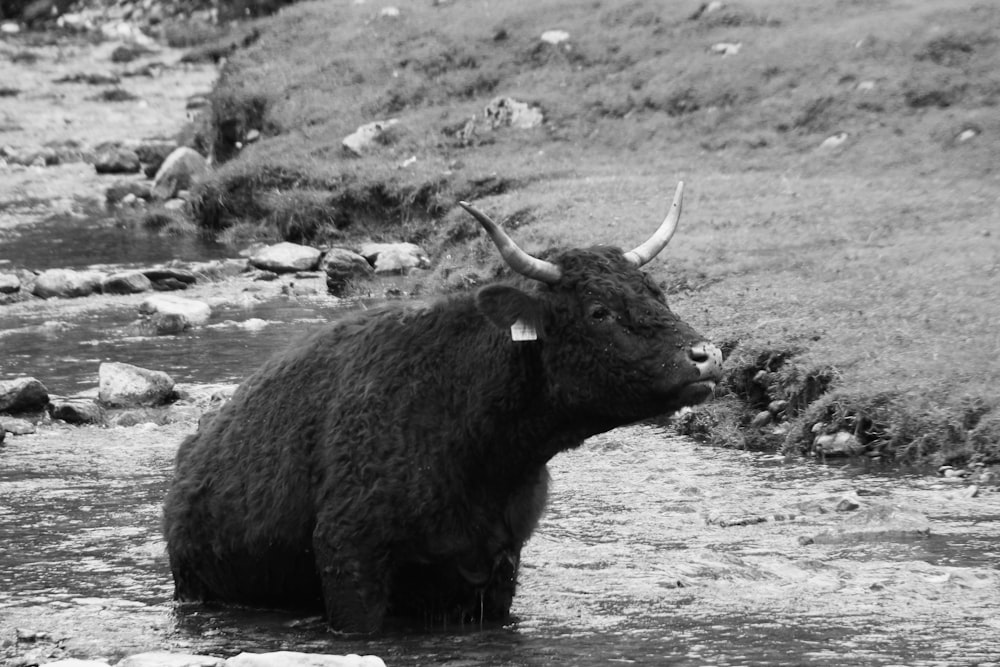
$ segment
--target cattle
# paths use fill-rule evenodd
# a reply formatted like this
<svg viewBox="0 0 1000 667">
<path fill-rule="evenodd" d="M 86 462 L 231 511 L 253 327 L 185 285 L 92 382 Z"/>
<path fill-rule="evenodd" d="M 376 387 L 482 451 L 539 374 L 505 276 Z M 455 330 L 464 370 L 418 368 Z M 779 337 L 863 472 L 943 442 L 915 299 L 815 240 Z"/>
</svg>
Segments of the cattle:
<svg viewBox="0 0 1000 667">
<path fill-rule="evenodd" d="M 488 216 L 464 201 L 459 204 L 480 222 L 513 272 L 511 278 L 424 304 L 395 304 L 361 311 L 326 325 L 267 362 L 241 385 L 229 403 L 180 445 L 164 511 L 164 529 L 177 599 L 291 609 L 323 609 L 330 628 L 370 634 L 394 618 L 471 622 L 502 621 L 510 614 L 522 549 L 543 513 L 549 480 L 546 463 L 559 452 L 580 446 L 587 437 L 630 423 L 679 410 L 708 399 L 721 375 L 722 353 L 669 310 L 663 291 L 642 269 L 669 241 L 680 215 L 683 182 L 664 221 L 650 239 L 629 252 L 609 246 L 554 251 L 541 258 L 526 253 Z"/>
</svg>

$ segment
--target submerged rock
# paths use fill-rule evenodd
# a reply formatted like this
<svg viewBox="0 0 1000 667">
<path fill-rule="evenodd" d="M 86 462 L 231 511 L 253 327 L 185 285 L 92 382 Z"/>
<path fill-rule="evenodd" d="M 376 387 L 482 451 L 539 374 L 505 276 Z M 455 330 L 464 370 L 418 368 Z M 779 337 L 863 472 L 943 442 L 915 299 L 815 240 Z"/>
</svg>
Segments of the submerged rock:
<svg viewBox="0 0 1000 667">
<path fill-rule="evenodd" d="M 106 415 L 104 409 L 91 399 L 73 398 L 52 400 L 48 408 L 50 416 L 54 419 L 58 419 L 71 424 L 87 424 L 102 425 L 106 423 Z"/>
<path fill-rule="evenodd" d="M 211 308 L 207 303 L 170 294 L 165 293 L 151 295 L 145 299 L 139 308 L 140 313 L 152 316 L 158 314 L 183 316 L 191 326 L 205 324 L 211 316 Z"/>
<path fill-rule="evenodd" d="M 818 544 L 835 544 L 865 542 L 881 542 L 902 541 L 926 538 L 930 533 L 930 520 L 923 514 L 907 507 L 885 503 L 852 513 L 839 526 L 824 531 L 812 537 L 810 542 Z"/>
</svg>

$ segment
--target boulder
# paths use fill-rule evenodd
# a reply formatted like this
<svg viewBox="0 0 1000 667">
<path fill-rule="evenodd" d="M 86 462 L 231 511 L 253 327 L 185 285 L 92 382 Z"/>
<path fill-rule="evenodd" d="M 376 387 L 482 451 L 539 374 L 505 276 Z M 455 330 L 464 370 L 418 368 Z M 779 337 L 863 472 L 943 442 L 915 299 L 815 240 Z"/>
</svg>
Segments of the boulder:
<svg viewBox="0 0 1000 667">
<path fill-rule="evenodd" d="M 244 652 L 226 660 L 226 667 L 385 667 L 384 661 L 379 657 L 372 655 L 361 656 L 356 654 L 340 655 L 319 654 L 284 651 L 257 654 Z"/>
<path fill-rule="evenodd" d="M 106 423 L 106 417 L 104 409 L 93 400 L 80 398 L 60 398 L 52 401 L 47 408 L 52 419 L 58 419 L 71 424 L 87 424 L 102 425 Z"/>
<path fill-rule="evenodd" d="M 141 271 L 151 281 L 153 289 L 160 291 L 167 291 L 187 288 L 187 286 L 197 282 L 197 277 L 195 273 L 188 270 L 170 267 L 155 267 Z"/>
<path fill-rule="evenodd" d="M 129 148 L 116 144 L 104 144 L 96 148 L 93 160 L 94 167 L 98 174 L 138 173 L 141 169 L 140 161 L 136 152 Z"/>
<path fill-rule="evenodd" d="M 148 179 L 153 179 L 167 158 L 177 147 L 176 143 L 163 141 L 144 141 L 135 147 L 135 151 L 143 165 L 143 173 Z"/>
<path fill-rule="evenodd" d="M 156 335 L 173 335 L 181 333 L 191 327 L 191 323 L 184 315 L 177 313 L 171 313 L 157 312 L 152 315 L 150 322 Z"/>
<path fill-rule="evenodd" d="M 174 653 L 162 651 L 154 651 L 129 656 L 118 662 L 116 667 L 223 667 L 226 663 L 225 659 L 201 655 Z"/>
<path fill-rule="evenodd" d="M 420 247 L 411 243 L 370 243 L 365 245 L 360 249 L 360 253 L 368 262 L 374 266 L 375 273 L 381 274 L 390 273 L 404 273 L 413 268 L 429 268 L 430 260 Z"/>
<path fill-rule="evenodd" d="M 17 275 L 8 273 L 0 273 L 0 294 L 12 294 L 18 292 L 22 286 Z"/>
<path fill-rule="evenodd" d="M 205 324 L 211 316 L 211 309 L 208 303 L 164 293 L 151 295 L 144 300 L 139 308 L 140 313 L 151 316 L 158 314 L 181 315 L 192 325 L 198 325 Z"/>
<path fill-rule="evenodd" d="M 368 152 L 376 141 L 383 135 L 386 129 L 398 123 L 398 119 L 388 119 L 390 120 L 372 122 L 358 127 L 355 131 L 342 140 L 342 146 L 350 153 L 357 156 L 361 156 Z"/>
<path fill-rule="evenodd" d="M 345 248 L 332 248 L 326 252 L 320 264 L 320 268 L 326 275 L 326 282 L 328 291 L 335 295 L 341 295 L 350 283 L 369 279 L 374 273 L 374 269 L 367 259 L 361 255 Z"/>
<path fill-rule="evenodd" d="M 99 399 L 103 405 L 115 407 L 153 407 L 165 404 L 174 399 L 173 380 L 166 372 L 149 370 L 129 364 L 117 362 L 105 362 L 99 366 Z"/>
<path fill-rule="evenodd" d="M 542 111 L 537 107 L 532 107 L 527 104 L 508 97 L 496 97 L 484 108 L 484 114 L 491 128 L 495 129 L 508 126 L 520 129 L 529 129 L 541 125 L 543 121 Z"/>
<path fill-rule="evenodd" d="M 173 198 L 179 191 L 190 189 L 194 181 L 208 172 L 208 164 L 205 158 L 195 150 L 187 147 L 178 147 L 163 162 L 155 176 L 151 188 L 151 193 L 154 199 L 167 200 Z"/>
<path fill-rule="evenodd" d="M 152 283 L 149 278 L 139 271 L 130 271 L 112 274 L 104 278 L 101 283 L 101 291 L 106 294 L 129 294 L 145 292 L 152 290 Z"/>
<path fill-rule="evenodd" d="M 864 446 L 854 434 L 846 431 L 840 431 L 834 434 L 823 434 L 816 437 L 813 444 L 813 450 L 816 455 L 831 456 L 847 456 L 859 454 L 865 450 Z"/>
<path fill-rule="evenodd" d="M 314 270 L 319 264 L 321 253 L 318 249 L 290 242 L 284 242 L 260 248 L 249 259 L 251 265 L 257 268 L 278 273 Z"/>
<path fill-rule="evenodd" d="M 46 387 L 38 380 L 32 377 L 23 377 L 10 380 L 0 381 L 0 412 L 9 413 L 42 411 L 49 402 L 49 396 Z"/>
<path fill-rule="evenodd" d="M 94 271 L 77 271 L 70 269 L 48 269 L 36 277 L 32 293 L 41 298 L 49 298 L 54 297 L 71 298 L 87 296 L 99 290 L 104 275 Z"/>
</svg>

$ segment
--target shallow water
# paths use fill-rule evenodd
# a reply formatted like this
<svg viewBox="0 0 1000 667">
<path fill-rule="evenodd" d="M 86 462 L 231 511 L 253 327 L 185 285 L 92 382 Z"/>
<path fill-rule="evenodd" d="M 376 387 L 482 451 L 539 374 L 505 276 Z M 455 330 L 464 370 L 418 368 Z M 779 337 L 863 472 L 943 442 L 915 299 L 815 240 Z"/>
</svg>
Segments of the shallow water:
<svg viewBox="0 0 1000 667">
<path fill-rule="evenodd" d="M 174 448 L 190 424 L 148 429 L 74 429 L 10 439 L 0 455 L 0 633 L 7 638 L 16 626 L 61 637 L 72 656 L 116 658 L 137 651 L 160 649 L 229 655 L 246 649 L 376 653 L 390 665 L 597 665 L 611 662 L 690 665 L 971 665 L 1000 660 L 996 637 L 1000 629 L 1000 493 L 963 498 L 960 486 L 948 486 L 932 478 L 888 475 L 699 446 L 654 427 L 634 426 L 606 434 L 552 460 L 553 490 L 548 512 L 523 554 L 521 586 L 514 605 L 515 621 L 499 629 L 449 628 L 352 641 L 326 633 L 318 620 L 247 610 L 180 608 L 170 601 L 171 583 L 158 524 Z M 932 535 L 828 544 L 800 544 L 798 538 L 854 524 L 864 511 L 883 507 L 926 518 Z M 722 528 L 717 518 L 791 514 L 796 519 Z M 862 503 L 854 513 L 833 511 L 845 494 Z"/>
</svg>

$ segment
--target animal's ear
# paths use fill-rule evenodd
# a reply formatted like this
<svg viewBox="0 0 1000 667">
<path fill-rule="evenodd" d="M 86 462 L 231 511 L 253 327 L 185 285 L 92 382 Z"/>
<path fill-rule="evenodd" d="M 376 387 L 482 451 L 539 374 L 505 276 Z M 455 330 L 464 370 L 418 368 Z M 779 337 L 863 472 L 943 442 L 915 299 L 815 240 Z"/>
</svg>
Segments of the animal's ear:
<svg viewBox="0 0 1000 667">
<path fill-rule="evenodd" d="M 534 297 L 514 287 L 503 285 L 489 285 L 479 290 L 476 295 L 476 306 L 498 328 L 511 331 L 512 340 L 534 340 L 542 336 L 542 308 L 540 302 Z"/>
</svg>

